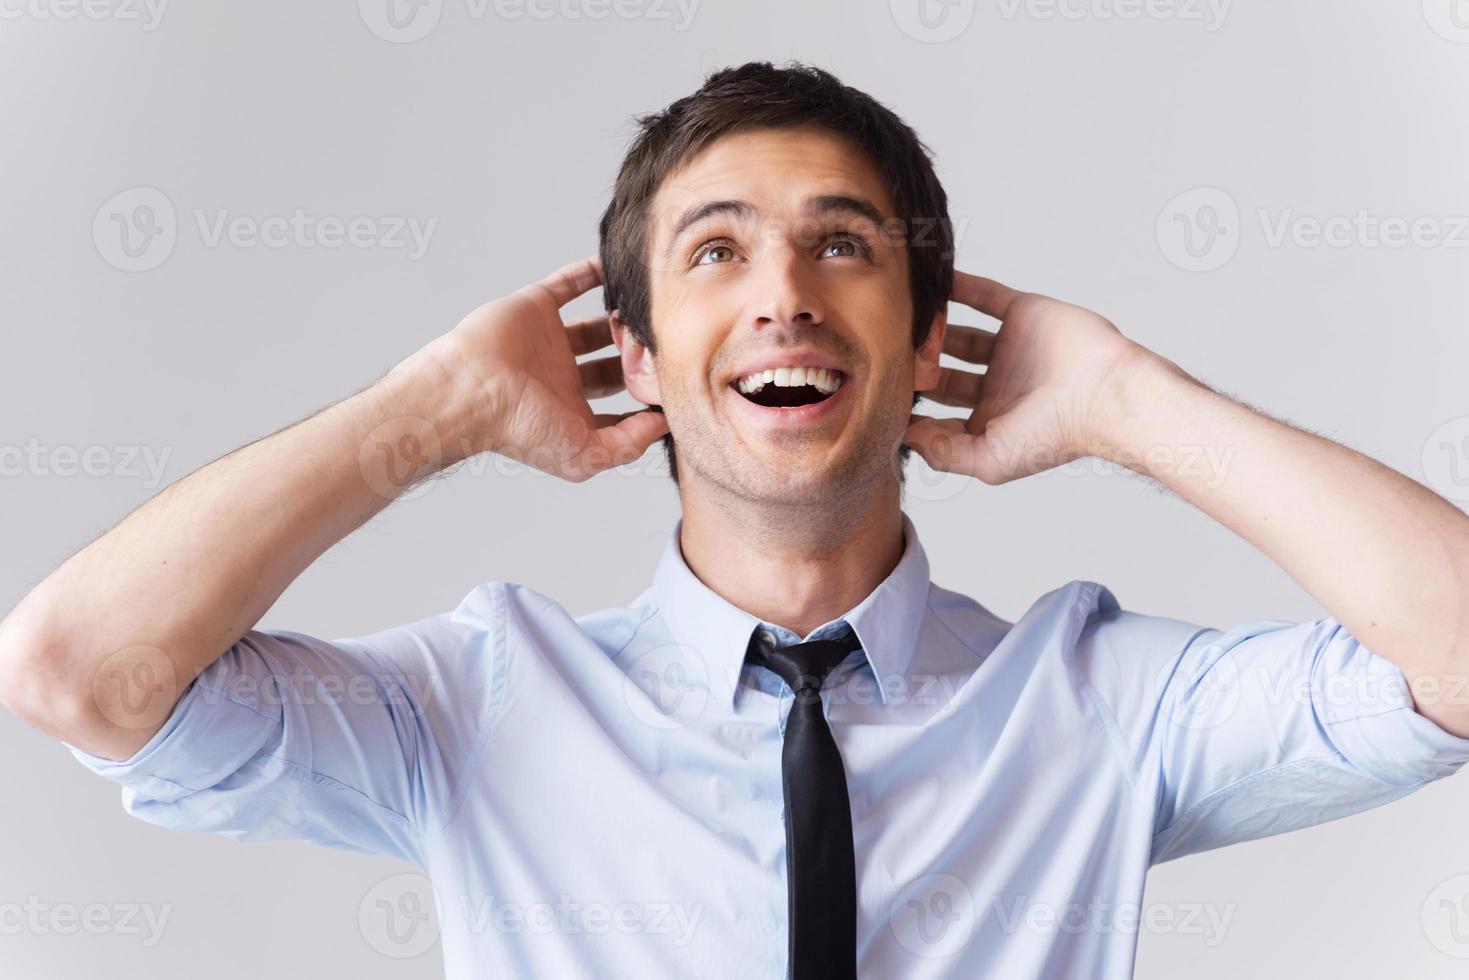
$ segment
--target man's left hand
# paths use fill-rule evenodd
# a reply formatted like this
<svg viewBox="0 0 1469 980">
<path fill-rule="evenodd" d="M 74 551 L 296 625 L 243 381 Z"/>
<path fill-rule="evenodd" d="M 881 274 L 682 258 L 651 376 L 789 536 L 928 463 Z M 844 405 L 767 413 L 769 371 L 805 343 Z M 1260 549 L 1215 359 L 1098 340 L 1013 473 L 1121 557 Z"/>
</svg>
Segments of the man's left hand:
<svg viewBox="0 0 1469 980">
<path fill-rule="evenodd" d="M 968 420 L 913 415 L 906 440 L 935 470 L 967 474 L 995 486 L 1099 452 L 1110 430 L 1120 398 L 1135 370 L 1171 363 L 1123 336 L 1111 322 L 1096 313 L 1043 295 L 1021 292 L 995 281 L 955 270 L 952 299 L 1000 321 L 998 332 L 950 323 L 944 336 L 943 352 L 969 363 L 986 367 L 983 374 L 942 366 L 937 386 L 921 394 L 942 404 L 974 409 Z"/>
</svg>

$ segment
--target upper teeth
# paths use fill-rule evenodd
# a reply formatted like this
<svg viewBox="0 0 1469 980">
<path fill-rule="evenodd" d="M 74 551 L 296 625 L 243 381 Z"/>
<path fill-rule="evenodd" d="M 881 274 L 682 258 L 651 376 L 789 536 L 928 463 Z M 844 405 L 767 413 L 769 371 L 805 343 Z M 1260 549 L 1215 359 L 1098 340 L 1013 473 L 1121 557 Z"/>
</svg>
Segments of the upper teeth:
<svg viewBox="0 0 1469 980">
<path fill-rule="evenodd" d="M 828 395 L 836 391 L 841 384 L 842 376 L 837 372 L 830 369 L 807 367 L 779 367 L 749 374 L 737 381 L 738 390 L 747 394 L 759 391 L 767 384 L 773 383 L 780 387 L 811 385 Z"/>
</svg>

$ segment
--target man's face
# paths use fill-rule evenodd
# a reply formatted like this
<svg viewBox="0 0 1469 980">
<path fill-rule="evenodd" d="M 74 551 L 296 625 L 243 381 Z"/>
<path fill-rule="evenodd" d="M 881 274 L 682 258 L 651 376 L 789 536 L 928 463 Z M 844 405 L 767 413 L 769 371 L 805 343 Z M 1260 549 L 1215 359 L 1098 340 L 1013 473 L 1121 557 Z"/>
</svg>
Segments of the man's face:
<svg viewBox="0 0 1469 980">
<path fill-rule="evenodd" d="M 618 331 L 628 389 L 639 401 L 662 405 L 677 448 L 681 485 L 713 482 L 747 499 L 810 503 L 866 487 L 886 474 L 896 481 L 896 455 L 912 410 L 913 393 L 935 385 L 945 316 L 940 312 L 923 350 L 914 352 L 908 256 L 883 184 L 866 156 L 835 135 L 812 129 L 765 129 L 733 134 L 715 142 L 663 182 L 649 209 L 648 257 L 655 356 Z M 806 377 L 779 369 L 771 382 L 755 371 L 802 367 Z"/>
</svg>

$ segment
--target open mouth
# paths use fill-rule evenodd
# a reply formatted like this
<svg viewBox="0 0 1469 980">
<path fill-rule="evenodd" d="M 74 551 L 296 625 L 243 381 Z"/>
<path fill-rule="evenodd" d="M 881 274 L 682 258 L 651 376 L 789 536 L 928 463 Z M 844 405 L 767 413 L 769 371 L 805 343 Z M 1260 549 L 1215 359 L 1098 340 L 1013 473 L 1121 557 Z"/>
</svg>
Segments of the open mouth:
<svg viewBox="0 0 1469 980">
<path fill-rule="evenodd" d="M 845 381 L 845 374 L 833 369 L 776 368 L 731 381 L 731 386 L 750 402 L 766 408 L 795 408 L 822 402 L 834 395 Z"/>
</svg>

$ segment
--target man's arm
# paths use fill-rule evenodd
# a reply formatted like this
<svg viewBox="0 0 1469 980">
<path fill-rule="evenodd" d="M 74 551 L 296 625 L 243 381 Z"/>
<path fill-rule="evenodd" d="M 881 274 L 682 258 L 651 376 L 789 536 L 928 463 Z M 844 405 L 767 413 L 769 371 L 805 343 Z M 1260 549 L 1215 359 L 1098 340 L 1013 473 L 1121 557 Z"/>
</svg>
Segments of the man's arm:
<svg viewBox="0 0 1469 980">
<path fill-rule="evenodd" d="M 1469 738 L 1469 702 L 1453 693 L 1469 667 L 1469 517 L 1429 489 L 1365 455 L 1259 413 L 1203 385 L 1160 357 L 1143 357 L 1119 391 L 1118 402 L 1096 446 L 1097 453 L 1156 480 L 1250 542 L 1278 564 L 1369 649 L 1393 662 L 1408 679 L 1419 711 L 1453 734 Z M 1225 463 L 1219 474 L 1177 464 L 1188 447 L 1206 447 Z"/>
<path fill-rule="evenodd" d="M 1044 296 L 1018 292 L 995 281 L 956 272 L 954 299 L 1002 321 L 998 332 L 950 325 L 943 352 L 989 368 L 983 376 L 944 367 L 932 399 L 976 409 L 969 420 L 914 417 L 908 440 L 934 468 L 970 474 L 990 484 L 1007 482 L 1090 454 L 1105 458 L 1155 479 L 1246 539 L 1275 561 L 1369 649 L 1397 665 L 1413 689 L 1418 711 L 1452 734 L 1469 738 L 1469 703 L 1452 693 L 1469 671 L 1469 517 L 1427 488 L 1360 453 L 1264 416 L 1200 384 L 1176 364 L 1124 338 L 1111 323 L 1094 313 Z M 1185 465 L 1200 449 L 1224 464 L 1221 472 Z"/>
<path fill-rule="evenodd" d="M 312 561 L 418 481 L 479 451 L 498 451 L 574 481 L 635 458 L 667 430 L 661 414 L 641 412 L 623 416 L 595 415 L 586 400 L 621 390 L 616 356 L 576 364 L 575 357 L 611 344 L 605 316 L 564 325 L 558 308 L 601 282 L 599 265 L 588 259 L 474 311 L 455 329 L 411 356 L 370 387 L 269 438 L 247 445 L 168 487 L 56 569 L 0 623 L 0 703 L 36 727 L 93 754 L 119 760 L 130 757 L 158 731 L 191 680 L 241 638 Z"/>
</svg>

